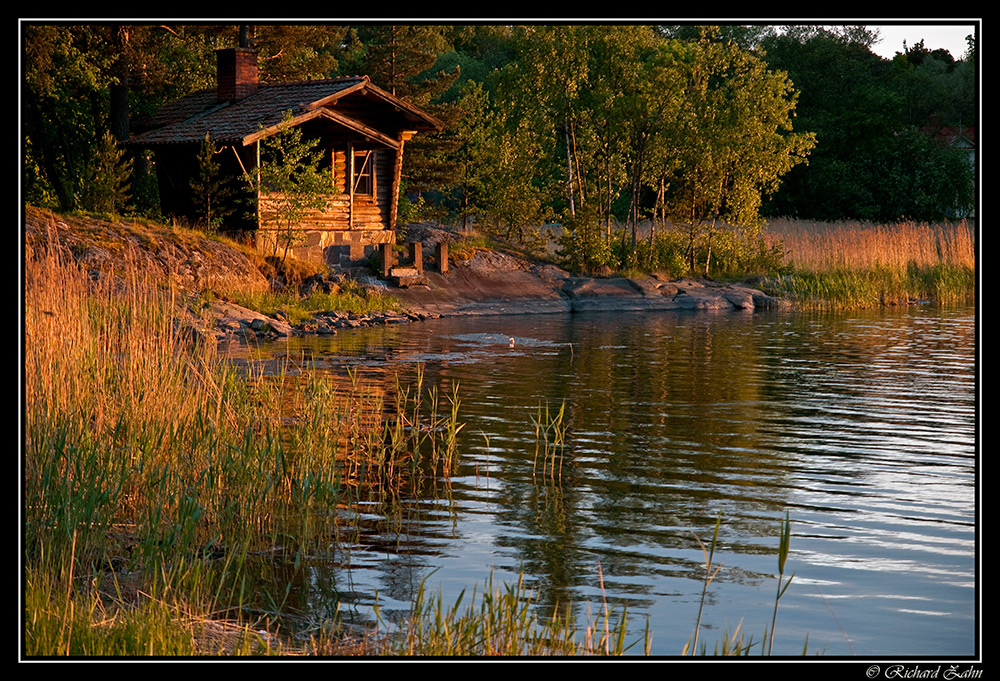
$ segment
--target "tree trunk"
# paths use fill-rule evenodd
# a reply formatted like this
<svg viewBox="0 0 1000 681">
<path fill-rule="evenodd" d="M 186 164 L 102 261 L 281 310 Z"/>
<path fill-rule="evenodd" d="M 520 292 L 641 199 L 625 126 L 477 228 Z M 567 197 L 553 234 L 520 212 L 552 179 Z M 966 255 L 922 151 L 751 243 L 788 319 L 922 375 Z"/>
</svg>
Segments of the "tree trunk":
<svg viewBox="0 0 1000 681">
<path fill-rule="evenodd" d="M 116 55 L 113 70 L 115 81 L 110 88 L 110 131 L 118 142 L 125 142 L 129 136 L 129 88 L 130 62 L 128 54 L 129 44 L 129 27 L 120 24 L 113 29 L 113 39 Z"/>
<path fill-rule="evenodd" d="M 569 124 L 568 121 L 564 124 L 564 132 L 566 148 L 567 164 L 568 197 L 571 216 L 575 216 L 574 189 L 574 184 L 573 161 L 570 140 Z"/>
<path fill-rule="evenodd" d="M 249 24 L 240 24 L 239 29 L 239 47 L 244 48 L 248 48 L 253 47 L 255 36 L 255 25 Z"/>
</svg>

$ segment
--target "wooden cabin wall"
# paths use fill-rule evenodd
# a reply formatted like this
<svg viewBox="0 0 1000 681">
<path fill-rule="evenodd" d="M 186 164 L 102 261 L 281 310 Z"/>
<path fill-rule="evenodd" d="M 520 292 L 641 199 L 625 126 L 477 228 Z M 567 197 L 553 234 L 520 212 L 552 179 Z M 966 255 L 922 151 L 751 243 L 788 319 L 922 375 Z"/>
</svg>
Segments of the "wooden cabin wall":
<svg viewBox="0 0 1000 681">
<path fill-rule="evenodd" d="M 332 155 L 331 172 L 333 176 L 335 193 L 331 195 L 325 211 L 310 211 L 294 228 L 300 230 L 378 230 L 389 229 L 392 203 L 392 177 L 396 155 L 389 150 L 381 150 L 376 156 L 376 197 L 359 194 L 354 194 L 352 211 L 352 198 L 347 192 L 347 177 L 349 173 L 347 150 L 339 149 Z M 262 226 L 273 222 L 276 211 L 276 204 L 281 198 L 279 194 L 270 193 L 261 195 L 259 207 Z"/>
<path fill-rule="evenodd" d="M 350 174 L 349 152 L 345 147 L 331 152 L 329 170 L 333 176 L 335 193 L 331 194 L 325 210 L 310 210 L 293 228 L 295 233 L 290 250 L 296 257 L 308 260 L 322 261 L 331 266 L 342 267 L 356 265 L 368 257 L 382 244 L 395 243 L 395 231 L 391 228 L 394 215 L 393 206 L 393 176 L 397 163 L 397 152 L 381 148 L 376 155 L 375 196 L 356 194 L 352 197 L 347 191 Z M 262 226 L 257 235 L 258 249 L 263 252 L 280 254 L 284 251 L 283 227 L 263 227 L 270 221 L 273 226 L 280 195 L 269 193 L 261 196 L 258 204 Z"/>
</svg>

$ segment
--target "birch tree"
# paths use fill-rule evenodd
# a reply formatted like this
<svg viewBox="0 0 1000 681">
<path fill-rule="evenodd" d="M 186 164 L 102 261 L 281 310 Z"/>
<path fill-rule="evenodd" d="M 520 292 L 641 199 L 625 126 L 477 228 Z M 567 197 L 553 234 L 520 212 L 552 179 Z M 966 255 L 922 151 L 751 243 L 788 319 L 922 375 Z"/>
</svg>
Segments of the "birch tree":
<svg viewBox="0 0 1000 681">
<path fill-rule="evenodd" d="M 816 141 L 813 133 L 794 133 L 791 126 L 797 97 L 785 72 L 770 71 L 761 59 L 732 43 L 713 40 L 709 33 L 698 41 L 685 43 L 682 61 L 685 83 L 682 111 L 682 133 L 685 139 L 671 181 L 672 187 L 665 206 L 670 218 L 688 228 L 688 263 L 692 271 L 696 269 L 696 239 L 703 237 L 706 253 L 701 271 L 707 276 L 711 267 L 713 239 L 724 224 L 739 230 L 746 241 L 756 240 L 761 228 L 760 209 L 763 199 L 776 190 L 783 175 L 796 165 L 805 162 Z"/>
</svg>

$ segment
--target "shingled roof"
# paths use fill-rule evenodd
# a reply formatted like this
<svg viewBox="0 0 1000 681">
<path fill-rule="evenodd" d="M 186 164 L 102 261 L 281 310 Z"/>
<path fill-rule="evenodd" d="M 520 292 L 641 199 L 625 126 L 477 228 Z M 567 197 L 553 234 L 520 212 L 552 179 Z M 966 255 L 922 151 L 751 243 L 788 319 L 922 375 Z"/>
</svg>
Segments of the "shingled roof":
<svg viewBox="0 0 1000 681">
<path fill-rule="evenodd" d="M 338 101 L 349 95 L 375 100 L 387 111 L 399 117 L 399 129 L 422 130 L 441 129 L 440 121 L 373 85 L 366 75 L 337 78 L 269 84 L 261 83 L 254 94 L 234 101 L 219 101 L 215 88 L 195 92 L 165 106 L 152 116 L 138 123 L 135 128 L 142 131 L 129 141 L 130 146 L 148 147 L 204 141 L 206 134 L 217 143 L 245 145 L 276 131 L 289 111 L 294 125 L 319 117 L 323 117 L 393 145 L 394 141 L 346 112 L 337 110 Z"/>
</svg>

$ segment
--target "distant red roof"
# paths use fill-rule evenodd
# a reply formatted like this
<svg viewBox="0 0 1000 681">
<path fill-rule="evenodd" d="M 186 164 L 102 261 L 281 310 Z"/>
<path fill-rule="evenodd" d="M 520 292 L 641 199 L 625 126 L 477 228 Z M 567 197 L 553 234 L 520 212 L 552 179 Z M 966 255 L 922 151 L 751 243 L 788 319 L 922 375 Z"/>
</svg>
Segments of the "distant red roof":
<svg viewBox="0 0 1000 681">
<path fill-rule="evenodd" d="M 950 146 L 965 140 L 964 141 L 971 145 L 975 146 L 975 128 L 971 127 L 943 126 L 925 126 L 922 130 L 924 133 L 932 136 L 936 139 Z"/>
</svg>

